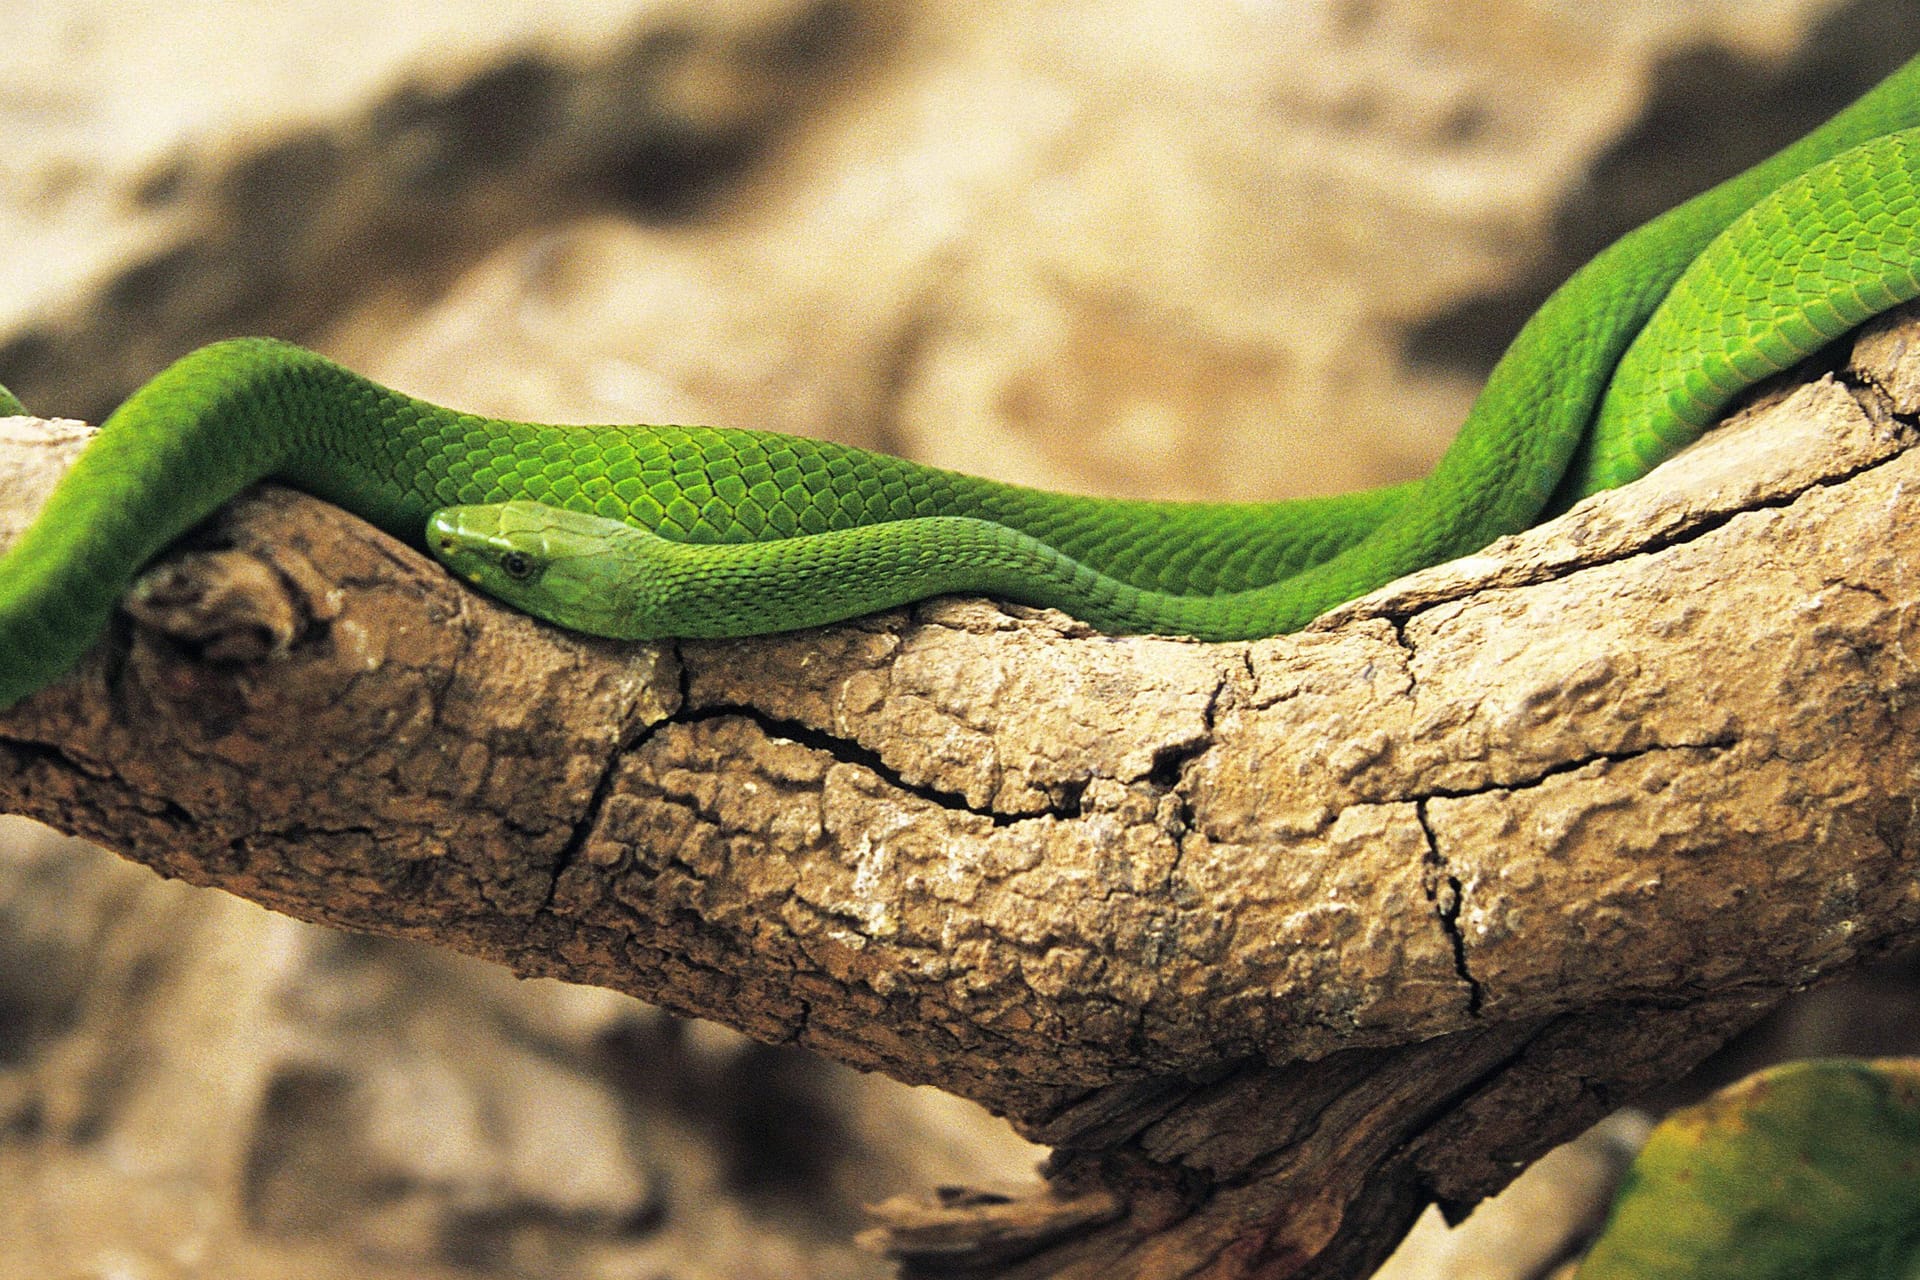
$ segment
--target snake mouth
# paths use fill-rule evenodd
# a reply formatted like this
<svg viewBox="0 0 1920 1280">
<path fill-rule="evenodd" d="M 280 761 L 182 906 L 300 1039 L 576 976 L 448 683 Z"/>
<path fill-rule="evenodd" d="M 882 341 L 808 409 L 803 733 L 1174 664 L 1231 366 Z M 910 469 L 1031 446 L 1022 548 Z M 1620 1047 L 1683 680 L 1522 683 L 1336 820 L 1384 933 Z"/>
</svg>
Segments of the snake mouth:
<svg viewBox="0 0 1920 1280">
<path fill-rule="evenodd" d="M 426 531 L 428 543 L 442 551 L 451 551 L 474 540 L 478 531 L 470 528 L 465 516 L 465 509 L 460 507 L 446 507 L 435 511 L 429 518 Z"/>
<path fill-rule="evenodd" d="M 480 527 L 469 516 L 473 508 L 449 507 L 435 511 L 428 520 L 425 541 L 429 552 L 453 575 L 488 590 L 487 562 L 507 549 L 497 530 Z"/>
<path fill-rule="evenodd" d="M 473 557 L 498 558 L 515 555 L 515 545 L 502 521 L 499 508 L 483 506 L 452 506 L 436 510 L 428 520 L 426 534 L 427 548 L 444 563 L 459 569 L 461 562 L 470 564 Z"/>
</svg>

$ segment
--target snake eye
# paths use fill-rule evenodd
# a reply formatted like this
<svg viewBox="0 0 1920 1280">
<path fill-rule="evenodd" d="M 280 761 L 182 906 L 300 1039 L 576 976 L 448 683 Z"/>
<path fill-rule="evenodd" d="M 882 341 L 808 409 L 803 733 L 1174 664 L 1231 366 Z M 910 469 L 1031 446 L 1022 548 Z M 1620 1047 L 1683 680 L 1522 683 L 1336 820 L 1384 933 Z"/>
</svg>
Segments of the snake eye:
<svg viewBox="0 0 1920 1280">
<path fill-rule="evenodd" d="M 510 551 L 500 556 L 499 565 L 503 572 L 512 579 L 521 580 L 529 578 L 534 573 L 534 564 L 528 556 L 518 551 Z"/>
</svg>

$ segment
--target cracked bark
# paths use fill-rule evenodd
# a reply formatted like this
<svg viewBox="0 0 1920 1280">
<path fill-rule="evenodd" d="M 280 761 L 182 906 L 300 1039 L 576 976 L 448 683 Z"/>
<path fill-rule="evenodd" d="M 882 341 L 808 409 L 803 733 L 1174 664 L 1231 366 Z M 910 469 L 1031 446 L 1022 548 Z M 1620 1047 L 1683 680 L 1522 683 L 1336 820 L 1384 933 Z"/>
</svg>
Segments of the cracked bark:
<svg viewBox="0 0 1920 1280">
<path fill-rule="evenodd" d="M 1528 1160 L 1644 1087 L 1677 1075 L 1788 992 L 1920 935 L 1914 855 L 1920 502 L 1920 317 L 1873 328 L 1837 377 L 1807 374 L 1651 477 L 1541 528 L 1347 606 L 1305 634 L 1239 646 L 1097 636 L 1057 615 L 952 600 L 809 633 L 736 642 L 634 647 L 569 636 L 496 607 L 341 511 L 271 487 L 241 501 L 149 573 L 83 669 L 0 717 L 0 799 L 161 871 L 335 926 L 436 941 L 535 973 L 594 983 L 989 1103 L 1056 1150 L 1043 1193 L 955 1194 L 883 1205 L 876 1237 L 914 1275 L 1215 1277 L 1362 1275 L 1428 1200 L 1462 1213 Z M 81 436 L 19 425 L 1 447 L 0 531 L 27 518 Z"/>
</svg>

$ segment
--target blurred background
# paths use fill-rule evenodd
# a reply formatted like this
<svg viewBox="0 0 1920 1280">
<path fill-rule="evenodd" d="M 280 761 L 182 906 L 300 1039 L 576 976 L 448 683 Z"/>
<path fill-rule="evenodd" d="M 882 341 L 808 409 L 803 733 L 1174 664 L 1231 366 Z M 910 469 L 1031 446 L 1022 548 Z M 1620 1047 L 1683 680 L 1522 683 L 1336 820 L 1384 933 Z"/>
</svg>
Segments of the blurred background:
<svg viewBox="0 0 1920 1280">
<path fill-rule="evenodd" d="M 1557 281 L 1617 233 L 1801 134 L 1920 48 L 1917 0 L 1035 0 L 1015 6 L 903 0 L 203 0 L 6 0 L 0 32 L 0 378 L 40 412 L 96 420 L 167 361 L 215 337 L 266 332 L 310 344 L 402 390 L 478 412 L 549 421 L 698 421 L 826 436 L 1008 479 L 1109 494 L 1275 499 L 1409 478 L 1439 455 L 1504 341 Z M 615 994 L 532 981 L 430 949 L 331 933 L 174 883 L 18 820 L 0 820 L 0 1276 L 737 1279 L 890 1275 L 850 1243 L 864 1203 L 933 1183 L 1019 1184 L 1043 1154 L 972 1106 L 666 1016 Z M 1450 1235 L 1431 1222 L 1392 1266 L 1399 1277 L 1540 1275 L 1593 1213 L 1642 1122 L 1625 1115 Z M 1909 956 L 1806 997 L 1656 1106 L 1776 1056 L 1920 1050 L 1920 964 Z"/>
</svg>

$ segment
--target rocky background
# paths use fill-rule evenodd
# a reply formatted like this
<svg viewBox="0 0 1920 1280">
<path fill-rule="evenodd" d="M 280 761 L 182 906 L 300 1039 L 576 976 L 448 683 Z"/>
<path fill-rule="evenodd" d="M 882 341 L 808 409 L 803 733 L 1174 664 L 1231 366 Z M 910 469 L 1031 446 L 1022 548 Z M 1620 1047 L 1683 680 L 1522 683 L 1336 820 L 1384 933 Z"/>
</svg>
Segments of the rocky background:
<svg viewBox="0 0 1920 1280">
<path fill-rule="evenodd" d="M 0 8 L 0 379 L 41 410 L 94 419 L 167 360 L 220 335 L 264 331 L 310 343 L 404 390 L 482 412 L 544 419 L 705 421 L 827 435 L 1006 478 L 1106 493 L 1277 498 L 1408 477 L 1438 455 L 1500 345 L 1547 288 L 1612 235 L 1800 133 L 1920 47 L 1915 0 L 1469 0 L 1115 0 L 984 6 L 880 0 L 445 0 L 413 7 L 344 0 L 147 7 L 73 0 Z M 1020 1181 L 1042 1153 L 970 1106 L 668 1017 L 610 993 L 529 982 L 438 952 L 332 934 L 172 883 L 21 823 L 0 840 L 0 1276 L 728 1278 L 888 1275 L 851 1244 L 864 1203 L 915 1185 Z M 1453 1232 L 1422 1230 L 1389 1268 L 1397 1277 L 1534 1276 L 1562 1259 L 1645 1122 L 1625 1113 Z M 1916 1051 L 1917 965 L 1906 961 L 1821 994 L 1724 1058 L 1719 1075 L 1783 1053 Z"/>
</svg>

